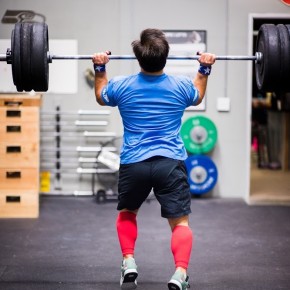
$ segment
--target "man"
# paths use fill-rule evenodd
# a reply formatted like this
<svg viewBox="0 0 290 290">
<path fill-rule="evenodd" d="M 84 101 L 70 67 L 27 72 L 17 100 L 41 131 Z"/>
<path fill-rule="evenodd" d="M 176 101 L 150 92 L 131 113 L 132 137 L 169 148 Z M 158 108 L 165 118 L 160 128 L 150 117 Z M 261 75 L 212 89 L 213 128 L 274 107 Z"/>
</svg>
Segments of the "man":
<svg viewBox="0 0 290 290">
<path fill-rule="evenodd" d="M 137 74 L 114 78 L 108 82 L 105 64 L 109 62 L 109 56 L 105 53 L 94 54 L 93 59 L 95 74 L 95 93 L 97 102 L 101 105 L 118 106 L 119 111 L 122 118 L 124 129 L 123 144 L 120 157 L 121 158 L 118 184 L 119 200 L 117 208 L 119 212 L 116 222 L 117 232 L 123 257 L 120 284 L 122 289 L 135 289 L 137 285 L 136 279 L 138 275 L 137 268 L 134 257 L 134 250 L 137 237 L 137 212 L 153 188 L 156 197 L 161 206 L 161 216 L 167 218 L 172 231 L 171 248 L 174 258 L 176 271 L 168 283 L 168 288 L 172 290 L 183 290 L 189 287 L 187 272 L 193 240 L 193 235 L 189 225 L 189 218 L 191 198 L 184 161 L 188 156 L 179 133 L 181 125 L 181 119 L 186 108 L 193 105 L 198 105 L 204 97 L 211 66 L 215 61 L 215 54 L 203 53 L 199 56 L 200 68 L 194 80 L 183 76 L 169 76 L 163 72 L 169 52 L 169 45 L 163 32 L 157 29 L 147 29 L 141 32 L 140 39 L 132 42 L 132 48 L 142 70 Z"/>
</svg>

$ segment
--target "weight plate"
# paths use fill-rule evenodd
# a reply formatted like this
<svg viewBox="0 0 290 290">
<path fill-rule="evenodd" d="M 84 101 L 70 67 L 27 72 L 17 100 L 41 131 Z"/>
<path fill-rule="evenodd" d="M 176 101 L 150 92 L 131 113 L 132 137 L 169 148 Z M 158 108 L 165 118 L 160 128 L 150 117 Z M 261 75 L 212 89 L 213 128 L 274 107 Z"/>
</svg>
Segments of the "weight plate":
<svg viewBox="0 0 290 290">
<path fill-rule="evenodd" d="M 205 194 L 206 193 L 213 189 L 216 184 L 218 177 L 218 173 L 217 168 L 213 161 L 207 156 L 203 155 L 195 155 L 187 158 L 185 162 L 187 170 L 188 175 L 188 179 L 191 193 L 197 195 Z"/>
<path fill-rule="evenodd" d="M 193 154 L 202 154 L 210 152 L 214 147 L 216 143 L 217 139 L 217 130 L 215 125 L 209 118 L 202 116 L 196 116 L 187 119 L 182 125 L 180 133 L 186 149 L 189 152 Z"/>
<path fill-rule="evenodd" d="M 287 43 L 287 38 L 285 35 L 285 47 L 283 51 L 283 57 L 285 60 L 285 64 L 283 65 L 287 66 L 286 71 L 286 73 L 284 77 L 285 78 L 284 81 L 284 91 L 289 92 L 290 90 L 290 53 L 289 55 L 290 47 L 290 25 L 285 25 L 286 30 L 288 38 L 288 42 Z M 287 49 L 288 46 L 288 51 Z"/>
<path fill-rule="evenodd" d="M 30 56 L 31 52 L 30 46 L 31 40 L 31 30 L 32 24 L 30 23 L 22 23 L 21 26 L 21 38 L 20 36 L 21 46 L 20 52 L 21 60 L 21 73 L 23 89 L 26 91 L 31 91 L 32 89 L 31 68 L 31 60 Z"/>
<path fill-rule="evenodd" d="M 290 25 L 285 25 L 286 29 L 287 28 L 289 35 L 290 38 Z"/>
<path fill-rule="evenodd" d="M 48 40 L 48 28 L 46 23 L 33 23 L 32 29 L 31 34 L 32 32 L 31 39 L 31 76 L 33 80 L 33 87 L 34 91 L 48 91 L 49 73 L 48 57 L 47 56 L 49 47 Z"/>
<path fill-rule="evenodd" d="M 255 69 L 256 81 L 258 89 L 262 91 L 275 91 L 279 87 L 280 79 L 280 68 L 281 64 L 280 57 L 280 43 L 279 38 L 278 31 L 277 27 L 273 24 L 263 24 L 260 28 L 258 33 L 256 49 L 257 52 L 261 52 L 263 55 L 262 61 L 255 64 Z"/>
<path fill-rule="evenodd" d="M 21 48 L 21 40 L 20 42 L 21 34 L 21 23 L 16 23 L 11 36 L 11 58 L 12 72 L 13 82 L 18 92 L 22 92 L 23 90 L 22 82 L 21 61 L 21 52 L 20 54 Z"/>
<path fill-rule="evenodd" d="M 278 24 L 277 27 L 280 43 L 281 66 L 280 69 L 280 84 L 279 88 L 281 92 L 286 92 L 290 90 L 289 80 L 290 81 L 289 76 L 290 78 L 290 46 L 289 33 L 287 27 L 283 24 Z"/>
</svg>

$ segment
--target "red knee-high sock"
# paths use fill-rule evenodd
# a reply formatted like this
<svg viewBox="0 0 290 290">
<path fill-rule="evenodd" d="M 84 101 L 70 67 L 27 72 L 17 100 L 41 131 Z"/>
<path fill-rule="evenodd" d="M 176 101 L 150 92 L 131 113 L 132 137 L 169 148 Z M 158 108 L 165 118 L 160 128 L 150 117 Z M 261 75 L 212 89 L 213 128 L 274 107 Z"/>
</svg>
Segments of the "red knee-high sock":
<svg viewBox="0 0 290 290">
<path fill-rule="evenodd" d="M 137 237 L 137 225 L 136 214 L 131 212 L 120 212 L 118 216 L 117 215 L 116 226 L 118 235 L 121 249 L 123 256 L 126 255 L 130 254 L 134 255 L 135 244 Z"/>
<path fill-rule="evenodd" d="M 193 240 L 193 234 L 191 229 L 187 226 L 178 225 L 173 229 L 172 233 L 171 244 L 171 248 L 173 255 L 176 267 L 181 267 L 187 269 L 189 263 L 192 246 Z"/>
</svg>

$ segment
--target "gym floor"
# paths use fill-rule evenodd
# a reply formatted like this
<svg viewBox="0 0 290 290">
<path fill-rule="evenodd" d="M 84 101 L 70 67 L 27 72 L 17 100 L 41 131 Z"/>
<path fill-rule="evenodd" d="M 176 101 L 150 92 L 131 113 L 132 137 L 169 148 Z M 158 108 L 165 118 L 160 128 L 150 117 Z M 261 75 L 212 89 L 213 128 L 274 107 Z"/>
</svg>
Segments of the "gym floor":
<svg viewBox="0 0 290 290">
<path fill-rule="evenodd" d="M 92 197 L 78 197 L 42 196 L 40 202 L 40 219 L 0 219 L 0 289 L 11 290 L 63 290 L 119 289 L 121 257 L 115 229 L 116 202 L 112 201 L 102 204 L 96 204 Z M 199 198 L 192 201 L 191 225 L 195 235 L 195 244 L 192 251 L 191 262 L 189 270 L 191 289 L 204 290 L 256 290 L 290 289 L 290 208 L 281 206 L 249 206 L 239 200 Z M 143 290 L 167 289 L 167 282 L 174 270 L 172 256 L 170 250 L 170 230 L 165 219 L 160 218 L 160 209 L 156 199 L 142 205 L 138 219 L 139 231 L 136 249 L 136 260 L 139 270 L 138 289 Z"/>
</svg>

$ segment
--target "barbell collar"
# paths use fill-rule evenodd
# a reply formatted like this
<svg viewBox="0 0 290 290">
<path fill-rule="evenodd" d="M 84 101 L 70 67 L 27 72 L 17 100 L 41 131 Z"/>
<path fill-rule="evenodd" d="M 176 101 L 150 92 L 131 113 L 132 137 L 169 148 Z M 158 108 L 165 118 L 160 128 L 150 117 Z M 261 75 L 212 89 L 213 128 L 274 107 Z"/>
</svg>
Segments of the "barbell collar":
<svg viewBox="0 0 290 290">
<path fill-rule="evenodd" d="M 6 60 L 7 64 L 12 64 L 12 53 L 10 48 L 8 48 L 6 52 Z"/>
<path fill-rule="evenodd" d="M 6 52 L 6 54 L 0 54 L 0 61 L 6 61 L 8 65 L 9 64 L 12 64 L 12 53 L 10 48 L 8 48 Z"/>
</svg>

